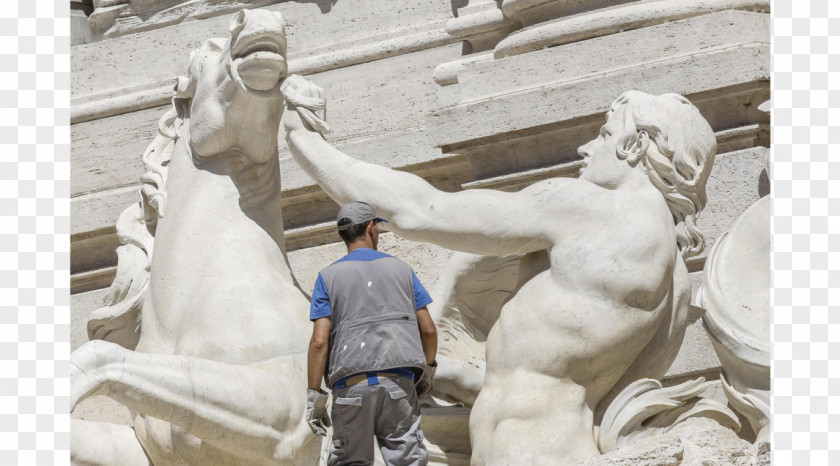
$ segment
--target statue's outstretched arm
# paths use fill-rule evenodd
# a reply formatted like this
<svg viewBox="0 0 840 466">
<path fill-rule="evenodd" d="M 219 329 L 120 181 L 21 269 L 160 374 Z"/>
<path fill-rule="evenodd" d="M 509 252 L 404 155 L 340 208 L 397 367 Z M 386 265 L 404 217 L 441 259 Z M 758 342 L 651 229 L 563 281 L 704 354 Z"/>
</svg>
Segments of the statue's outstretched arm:
<svg viewBox="0 0 840 466">
<path fill-rule="evenodd" d="M 249 366 L 240 366 L 209 360 L 177 355 L 148 354 L 127 350 L 113 343 L 98 340 L 87 343 L 71 354 L 71 406 L 92 395 L 106 395 L 131 409 L 176 425 L 217 448 L 256 462 L 288 460 L 300 452 L 299 447 L 310 441 L 317 441 L 304 422 L 306 376 L 302 369 L 306 355 L 281 357 Z"/>
<path fill-rule="evenodd" d="M 303 121 L 293 105 L 284 114 L 287 145 L 298 164 L 339 204 L 354 200 L 366 202 L 374 206 L 378 214 L 389 221 L 388 229 L 408 239 L 434 243 L 447 248 L 478 254 L 498 255 L 524 253 L 547 248 L 552 244 L 544 230 L 544 222 L 537 211 L 541 203 L 532 196 L 533 191 L 510 193 L 492 190 L 473 190 L 451 193 L 438 190 L 416 175 L 361 161 L 348 156 L 331 145 L 307 123 Z M 287 78 L 286 93 L 298 92 L 316 100 L 322 92 L 318 87 L 301 77 Z"/>
</svg>

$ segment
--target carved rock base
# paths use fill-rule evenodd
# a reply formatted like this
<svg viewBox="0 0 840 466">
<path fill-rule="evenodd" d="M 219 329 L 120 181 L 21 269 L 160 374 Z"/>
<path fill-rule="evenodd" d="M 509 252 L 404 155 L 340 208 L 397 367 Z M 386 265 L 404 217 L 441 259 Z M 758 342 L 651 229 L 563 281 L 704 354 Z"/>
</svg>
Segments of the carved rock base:
<svg viewBox="0 0 840 466">
<path fill-rule="evenodd" d="M 740 438 L 730 429 L 712 420 L 704 418 L 693 418 L 680 423 L 667 433 L 643 439 L 607 454 L 583 462 L 580 466 L 641 466 L 706 465 L 710 464 L 756 466 L 770 464 L 769 444 L 762 444 L 755 446 Z"/>
</svg>

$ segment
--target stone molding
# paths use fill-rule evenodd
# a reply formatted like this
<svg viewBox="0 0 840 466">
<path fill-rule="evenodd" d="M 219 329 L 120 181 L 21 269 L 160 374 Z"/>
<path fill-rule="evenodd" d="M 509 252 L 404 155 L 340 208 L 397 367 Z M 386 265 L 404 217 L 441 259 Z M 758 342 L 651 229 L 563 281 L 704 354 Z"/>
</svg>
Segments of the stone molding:
<svg viewBox="0 0 840 466">
<path fill-rule="evenodd" d="M 185 0 L 94 0 L 95 9 L 90 15 L 91 28 L 98 39 L 111 38 L 157 29 L 187 21 L 191 21 L 235 12 L 243 8 L 255 8 L 281 2 L 281 0 Z"/>
<path fill-rule="evenodd" d="M 483 0 L 485 1 L 472 2 L 466 7 L 460 10 L 458 16 L 446 22 L 446 30 L 450 35 L 465 41 L 465 53 L 474 53 L 492 49 L 498 42 L 512 32 L 521 27 L 521 23 L 517 20 L 506 16 L 494 1 Z"/>
<path fill-rule="evenodd" d="M 769 88 L 769 46 L 764 44 L 726 48 L 715 52 L 703 52 L 665 61 L 605 73 L 595 74 L 585 79 L 549 84 L 524 91 L 499 95 L 436 110 L 429 115 L 427 125 L 434 138 L 434 145 L 448 152 L 507 138 L 521 131 L 535 128 L 542 131 L 582 115 L 592 115 L 606 112 L 610 103 L 609 99 L 603 96 L 613 94 L 599 92 L 606 84 L 623 88 L 634 85 L 649 93 L 676 92 L 689 97 L 705 92 L 723 94 L 717 90 L 752 83 L 749 87 L 756 90 Z M 470 121 L 469 115 L 479 113 L 495 116 L 492 120 Z M 695 72 L 696 68 L 709 69 L 710 73 L 700 76 Z M 585 100 L 575 96 L 592 96 Z"/>
<path fill-rule="evenodd" d="M 595 10 L 538 24 L 518 31 L 512 34 L 497 45 L 494 51 L 495 58 L 507 57 L 541 49 L 594 38 L 606 35 L 683 19 L 724 10 L 740 10 L 764 12 L 770 12 L 770 0 L 645 0 L 615 7 Z"/>
<path fill-rule="evenodd" d="M 440 107 L 430 112 L 427 122 L 434 145 L 447 152 L 483 144 L 487 141 L 502 139 L 535 128 L 543 133 L 552 122 L 565 121 L 574 116 L 590 115 L 606 111 L 609 99 L 600 96 L 620 93 L 619 89 L 637 88 L 650 93 L 676 92 L 687 96 L 752 83 L 758 88 L 767 88 L 769 79 L 769 15 L 737 11 L 726 11 L 612 35 L 501 59 L 491 59 L 489 54 L 475 55 L 440 65 L 435 69 L 435 80 L 442 86 L 439 92 Z M 661 37 L 680 37 L 663 45 Z M 487 116 L 479 121 L 469 116 L 477 113 Z M 710 119 L 716 130 L 725 129 Z M 615 92 L 607 92 L 605 86 L 614 86 Z M 698 75 L 697 69 L 707 70 Z"/>
</svg>

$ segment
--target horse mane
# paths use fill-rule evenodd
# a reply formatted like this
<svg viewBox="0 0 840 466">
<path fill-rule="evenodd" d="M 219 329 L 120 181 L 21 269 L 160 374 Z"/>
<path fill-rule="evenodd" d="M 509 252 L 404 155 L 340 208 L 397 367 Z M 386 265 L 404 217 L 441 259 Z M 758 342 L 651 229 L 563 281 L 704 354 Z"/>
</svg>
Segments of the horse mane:
<svg viewBox="0 0 840 466">
<path fill-rule="evenodd" d="M 153 232 L 158 218 L 165 216 L 167 193 L 165 189 L 168 170 L 168 164 L 174 152 L 176 142 L 179 138 L 188 110 L 188 106 L 181 97 L 173 97 L 171 107 L 158 122 L 158 133 L 153 141 L 149 145 L 142 156 L 145 172 L 140 178 L 141 184 L 140 193 L 143 206 L 145 222 L 151 227 Z"/>
<path fill-rule="evenodd" d="M 143 154 L 145 172 L 140 178 L 141 186 L 138 190 L 139 202 L 132 204 L 121 213 L 116 223 L 117 236 L 121 245 L 116 249 L 118 257 L 116 275 L 103 300 L 103 307 L 92 312 L 87 323 L 89 340 L 100 339 L 119 344 L 132 350 L 139 340 L 142 309 L 149 284 L 155 233 L 158 219 L 165 215 L 167 194 L 165 190 L 169 163 L 172 157 L 188 111 L 188 104 L 183 97 L 174 97 L 170 108 L 158 122 L 158 133 Z"/>
</svg>

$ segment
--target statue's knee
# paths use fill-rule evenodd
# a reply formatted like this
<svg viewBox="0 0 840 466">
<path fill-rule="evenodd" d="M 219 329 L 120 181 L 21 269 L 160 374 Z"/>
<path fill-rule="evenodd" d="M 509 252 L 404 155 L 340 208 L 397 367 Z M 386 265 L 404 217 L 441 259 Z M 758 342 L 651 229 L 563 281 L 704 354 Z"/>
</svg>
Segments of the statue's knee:
<svg viewBox="0 0 840 466">
<path fill-rule="evenodd" d="M 84 344 L 71 353 L 70 361 L 82 370 L 89 370 L 102 367 L 119 356 L 119 354 L 122 349 L 119 345 L 101 340 L 93 340 Z"/>
</svg>

